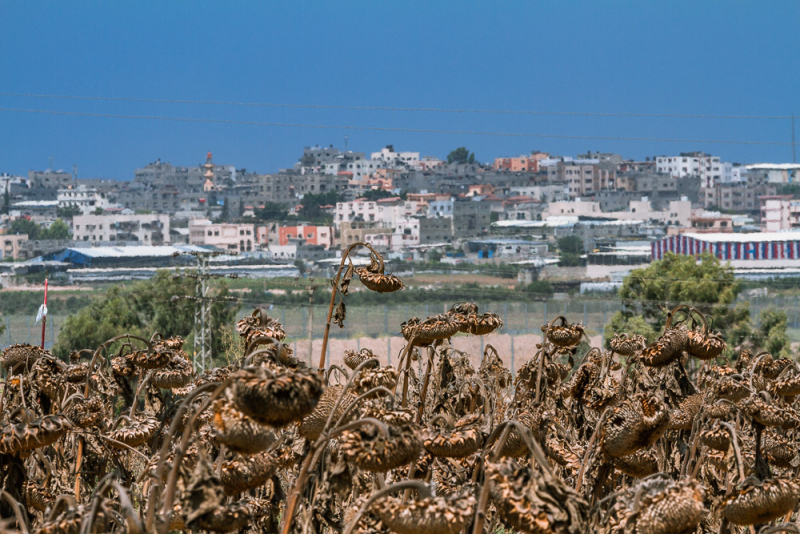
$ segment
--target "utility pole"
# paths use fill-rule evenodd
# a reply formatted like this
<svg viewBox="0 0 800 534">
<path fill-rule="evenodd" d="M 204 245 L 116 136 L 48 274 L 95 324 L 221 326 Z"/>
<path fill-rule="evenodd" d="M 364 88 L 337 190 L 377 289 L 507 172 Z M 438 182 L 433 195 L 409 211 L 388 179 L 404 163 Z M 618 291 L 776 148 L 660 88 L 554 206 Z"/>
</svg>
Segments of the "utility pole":
<svg viewBox="0 0 800 534">
<path fill-rule="evenodd" d="M 181 253 L 176 251 L 175 256 L 183 255 L 191 255 L 195 257 L 197 262 L 197 273 L 185 275 L 196 279 L 195 294 L 191 296 L 172 296 L 173 302 L 182 299 L 191 300 L 195 302 L 194 320 L 193 365 L 196 370 L 204 371 L 207 364 L 211 362 L 212 356 L 211 346 L 212 342 L 212 320 L 211 303 L 219 301 L 234 301 L 239 299 L 232 297 L 213 298 L 208 296 L 209 288 L 208 279 L 221 277 L 225 275 L 212 275 L 209 271 L 209 261 L 212 256 L 219 256 L 222 252 L 208 251 L 192 251 Z M 229 278 L 238 278 L 238 275 L 232 274 Z"/>
</svg>

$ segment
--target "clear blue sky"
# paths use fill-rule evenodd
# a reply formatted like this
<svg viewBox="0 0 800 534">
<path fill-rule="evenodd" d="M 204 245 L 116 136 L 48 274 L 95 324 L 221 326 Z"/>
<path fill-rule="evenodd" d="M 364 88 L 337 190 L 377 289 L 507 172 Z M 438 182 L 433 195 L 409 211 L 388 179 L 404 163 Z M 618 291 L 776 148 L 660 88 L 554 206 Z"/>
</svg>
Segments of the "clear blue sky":
<svg viewBox="0 0 800 534">
<path fill-rule="evenodd" d="M 800 1 L 674 1 L 509 1 L 219 2 L 191 1 L 124 2 L 48 1 L 15 2 L 0 0 L 0 92 L 335 105 L 567 111 L 761 115 L 800 114 Z M 482 162 L 539 149 L 570 156 L 585 150 L 615 151 L 636 158 L 701 149 L 732 161 L 791 161 L 790 146 L 753 146 L 625 141 L 511 138 L 425 133 L 327 130 L 40 115 L 0 111 L 0 172 L 20 173 L 47 168 L 50 155 L 56 168 L 70 169 L 77 163 L 80 176 L 131 179 L 134 169 L 158 158 L 182 165 L 200 164 L 207 149 L 215 153 L 215 161 L 268 173 L 295 163 L 305 145 L 342 145 L 347 134 L 351 150 L 372 151 L 386 145 L 443 157 L 453 148 L 466 144 Z M 188 104 L 76 101 L 0 96 L 0 107 L 136 115 L 213 118 L 246 121 L 531 133 L 790 142 L 789 121 L 467 114 L 229 107 Z"/>
</svg>

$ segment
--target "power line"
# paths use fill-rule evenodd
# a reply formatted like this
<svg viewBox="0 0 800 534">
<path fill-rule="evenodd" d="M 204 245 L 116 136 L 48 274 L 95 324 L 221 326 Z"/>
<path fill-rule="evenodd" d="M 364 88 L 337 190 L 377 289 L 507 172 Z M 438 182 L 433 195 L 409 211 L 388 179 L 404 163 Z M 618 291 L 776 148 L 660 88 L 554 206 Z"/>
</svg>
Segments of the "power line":
<svg viewBox="0 0 800 534">
<path fill-rule="evenodd" d="M 164 99 L 129 97 L 109 97 L 0 92 L 0 96 L 69 100 L 153 103 L 186 104 L 237 106 L 302 109 L 327 109 L 357 111 L 425 112 L 464 114 L 540 115 L 561 116 L 620 117 L 665 118 L 720 119 L 769 120 L 790 120 L 792 116 L 768 115 L 724 115 L 679 113 L 611 112 L 555 111 L 531 110 L 504 110 L 452 108 L 383 106 L 356 106 L 321 104 L 300 104 L 248 102 L 210 100 Z"/>
<path fill-rule="evenodd" d="M 541 138 L 587 140 L 628 141 L 662 142 L 677 143 L 746 145 L 773 146 L 790 146 L 792 143 L 782 142 L 734 140 L 682 139 L 617 136 L 598 136 L 555 134 L 543 134 L 519 132 L 494 132 L 470 130 L 454 130 L 342 125 L 326 125 L 291 123 L 268 122 L 202 118 L 160 116 L 144 115 L 129 115 L 87 112 L 77 112 L 50 110 L 14 108 L 0 108 L 0 111 L 22 113 L 93 117 L 98 118 L 152 120 L 177 122 L 259 126 L 287 128 L 376 131 L 411 133 L 428 133 L 454 135 L 466 135 L 525 138 Z"/>
</svg>

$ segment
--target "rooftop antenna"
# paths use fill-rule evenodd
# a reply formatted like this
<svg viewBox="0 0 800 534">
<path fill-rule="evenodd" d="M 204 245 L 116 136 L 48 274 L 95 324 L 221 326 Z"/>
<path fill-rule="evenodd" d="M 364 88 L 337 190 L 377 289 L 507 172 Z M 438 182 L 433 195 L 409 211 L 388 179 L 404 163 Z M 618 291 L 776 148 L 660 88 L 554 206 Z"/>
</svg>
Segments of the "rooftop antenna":
<svg viewBox="0 0 800 534">
<path fill-rule="evenodd" d="M 345 152 L 347 152 L 348 146 L 348 137 L 346 134 L 344 137 L 344 146 Z"/>
<path fill-rule="evenodd" d="M 74 164 L 73 167 L 73 180 L 77 181 L 77 164 Z"/>
</svg>

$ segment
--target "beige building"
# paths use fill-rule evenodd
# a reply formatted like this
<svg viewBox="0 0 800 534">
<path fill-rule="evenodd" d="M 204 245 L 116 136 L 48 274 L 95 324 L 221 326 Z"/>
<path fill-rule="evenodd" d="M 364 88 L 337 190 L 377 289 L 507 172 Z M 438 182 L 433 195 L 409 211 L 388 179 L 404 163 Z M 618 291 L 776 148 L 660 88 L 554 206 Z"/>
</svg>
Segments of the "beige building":
<svg viewBox="0 0 800 534">
<path fill-rule="evenodd" d="M 190 244 L 213 246 L 230 252 L 250 252 L 256 248 L 256 238 L 254 224 L 213 224 L 207 219 L 192 219 L 189 223 Z"/>
<path fill-rule="evenodd" d="M 761 230 L 765 232 L 774 232 L 797 229 L 800 228 L 800 201 L 795 200 L 789 195 L 774 195 L 760 197 L 761 205 Z"/>
<path fill-rule="evenodd" d="M 20 259 L 22 247 L 23 243 L 27 242 L 28 238 L 27 234 L 23 234 L 15 235 L 8 234 L 4 235 L 0 235 L 0 242 L 2 242 L 2 247 L 0 247 L 0 260 L 4 260 L 8 258 L 15 260 Z"/>
<path fill-rule="evenodd" d="M 86 241 L 91 243 L 112 242 L 136 242 L 142 245 L 161 245 L 170 243 L 170 219 L 168 215 L 160 214 L 139 214 L 121 215 L 82 215 L 73 217 L 73 239 L 77 241 Z"/>
</svg>

